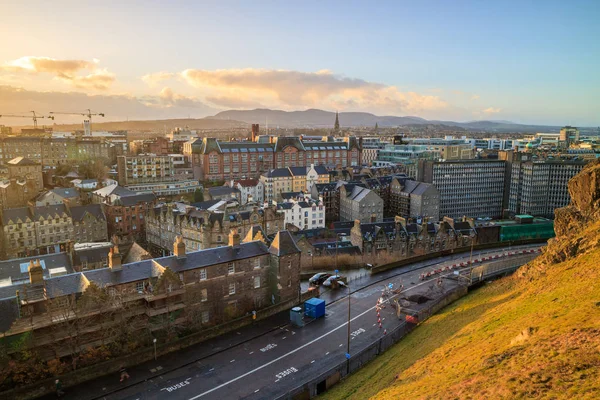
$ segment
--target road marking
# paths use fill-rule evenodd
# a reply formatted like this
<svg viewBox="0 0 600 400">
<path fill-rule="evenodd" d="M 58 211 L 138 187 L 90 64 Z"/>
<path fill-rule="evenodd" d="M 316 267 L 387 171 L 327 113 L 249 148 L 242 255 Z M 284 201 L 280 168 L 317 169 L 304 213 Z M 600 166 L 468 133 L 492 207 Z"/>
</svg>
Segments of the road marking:
<svg viewBox="0 0 600 400">
<path fill-rule="evenodd" d="M 312 359 L 311 364 L 315 362 L 315 360 L 313 360 Z"/>
<path fill-rule="evenodd" d="M 268 345 L 260 349 L 261 352 L 265 352 L 269 350 L 273 349 L 278 346 L 276 345 L 278 344 L 271 343 L 273 344 L 268 344 Z"/>
<path fill-rule="evenodd" d="M 279 382 L 280 380 L 281 379 L 277 379 L 276 381 L 275 379 L 275 383 Z"/>
<path fill-rule="evenodd" d="M 301 350 L 326 337 L 344 327 L 349 323 L 345 322 L 339 326 L 308 342 L 285 354 L 241 375 L 193 397 L 189 398 L 189 400 L 195 400 L 222 388 L 230 384 L 246 377 L 271 365 Z M 374 310 L 377 306 L 374 306 L 361 313 L 351 319 L 350 322 L 351 322 Z M 412 289 L 426 284 L 430 284 L 430 281 L 426 281 L 409 288 Z M 383 301 L 389 303 L 389 298 Z"/>
<path fill-rule="evenodd" d="M 288 337 L 286 336 L 281 339 L 284 340 Z"/>
<path fill-rule="evenodd" d="M 259 390 L 261 389 L 258 389 L 253 392 L 255 393 L 259 392 Z"/>
<path fill-rule="evenodd" d="M 212 368 L 208 371 L 210 372 L 214 371 L 215 368 Z"/>
<path fill-rule="evenodd" d="M 285 370 L 280 373 L 276 374 L 276 378 L 281 379 L 286 376 L 299 371 L 295 367 L 291 367 Z"/>
<path fill-rule="evenodd" d="M 325 355 L 329 355 L 330 353 L 331 352 L 326 352 Z"/>
<path fill-rule="evenodd" d="M 374 322 L 373 327 L 377 325 L 375 324 Z"/>
<path fill-rule="evenodd" d="M 165 390 L 169 392 L 175 391 L 185 386 L 189 385 L 189 380 L 190 382 L 191 378 L 188 378 L 183 381 L 176 384 L 168 387 L 162 388 L 159 390 L 161 391 Z"/>
<path fill-rule="evenodd" d="M 253 351 L 249 353 L 250 355 L 254 353 Z"/>
<path fill-rule="evenodd" d="M 339 347 L 342 347 L 343 345 L 344 344 L 340 344 Z"/>
</svg>

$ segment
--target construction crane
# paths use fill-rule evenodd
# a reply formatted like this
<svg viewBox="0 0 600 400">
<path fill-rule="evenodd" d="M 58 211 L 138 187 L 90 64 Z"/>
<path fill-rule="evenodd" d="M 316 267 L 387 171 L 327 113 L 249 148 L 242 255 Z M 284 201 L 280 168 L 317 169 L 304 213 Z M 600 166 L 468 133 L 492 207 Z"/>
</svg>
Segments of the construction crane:
<svg viewBox="0 0 600 400">
<path fill-rule="evenodd" d="M 54 120 L 54 116 L 47 116 L 49 117 L 42 116 L 38 116 L 35 111 L 29 111 L 33 114 L 31 115 L 22 115 L 4 114 L 0 114 L 0 118 L 3 117 L 24 118 L 31 118 L 33 119 L 34 127 L 36 130 L 38 128 L 37 119 L 39 118 L 43 119 L 44 118 L 49 118 L 53 120 Z"/>
<path fill-rule="evenodd" d="M 90 109 L 85 109 L 88 111 L 83 113 L 77 112 L 50 112 L 51 116 L 58 115 L 80 115 L 88 118 L 90 129 L 90 135 L 92 131 L 92 116 L 99 116 L 103 117 L 106 115 L 103 113 L 92 113 Z M 84 122 L 85 124 L 85 119 Z"/>
</svg>

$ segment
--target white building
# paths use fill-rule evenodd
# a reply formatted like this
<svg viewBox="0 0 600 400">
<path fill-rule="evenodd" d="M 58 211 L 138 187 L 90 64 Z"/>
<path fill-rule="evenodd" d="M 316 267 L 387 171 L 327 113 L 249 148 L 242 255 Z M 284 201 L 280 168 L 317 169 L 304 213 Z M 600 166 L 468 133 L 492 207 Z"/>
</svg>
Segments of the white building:
<svg viewBox="0 0 600 400">
<path fill-rule="evenodd" d="M 250 202 L 255 202 L 261 204 L 264 202 L 264 190 L 265 186 L 263 182 L 256 179 L 244 179 L 235 181 L 231 180 L 228 185 L 232 188 L 236 188 L 240 191 L 241 199 L 241 204 L 244 205 Z"/>
<path fill-rule="evenodd" d="M 291 199 L 277 205 L 278 212 L 283 213 L 285 226 L 292 225 L 301 230 L 320 228 L 325 228 L 325 207 L 322 201 L 316 201 L 308 197 L 300 197 L 295 199 Z"/>
</svg>

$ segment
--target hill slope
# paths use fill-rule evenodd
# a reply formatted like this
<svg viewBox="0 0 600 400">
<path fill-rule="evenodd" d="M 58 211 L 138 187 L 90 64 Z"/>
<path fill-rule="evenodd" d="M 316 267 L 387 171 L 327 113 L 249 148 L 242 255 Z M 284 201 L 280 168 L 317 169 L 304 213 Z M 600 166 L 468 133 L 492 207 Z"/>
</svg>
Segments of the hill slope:
<svg viewBox="0 0 600 400">
<path fill-rule="evenodd" d="M 600 270 L 600 162 L 589 166 L 569 183 L 573 204 L 557 212 L 557 238 L 551 241 L 544 254 L 520 270 L 518 274 L 487 285 L 446 308 L 423 324 L 398 344 L 325 395 L 324 399 L 400 399 L 474 399 L 529 398 L 600 399 Z"/>
</svg>

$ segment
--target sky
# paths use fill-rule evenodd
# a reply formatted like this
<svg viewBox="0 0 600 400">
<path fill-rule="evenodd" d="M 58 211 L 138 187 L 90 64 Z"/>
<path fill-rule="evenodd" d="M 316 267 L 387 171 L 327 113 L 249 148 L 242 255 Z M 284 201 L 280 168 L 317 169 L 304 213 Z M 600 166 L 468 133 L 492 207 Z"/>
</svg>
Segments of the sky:
<svg viewBox="0 0 600 400">
<path fill-rule="evenodd" d="M 0 115 L 18 113 L 81 112 L 85 109 L 106 113 L 105 120 L 205 117 L 227 109 L 271 108 L 290 111 L 317 108 L 333 111 L 363 111 L 380 115 L 417 116 L 429 119 L 462 121 L 497 120 L 551 125 L 600 126 L 600 1 L 459 1 L 299 1 L 93 1 L 0 1 Z M 26 121 L 0 116 L 0 124 L 17 125 Z M 74 122 L 68 117 L 56 118 L 55 122 Z"/>
</svg>

